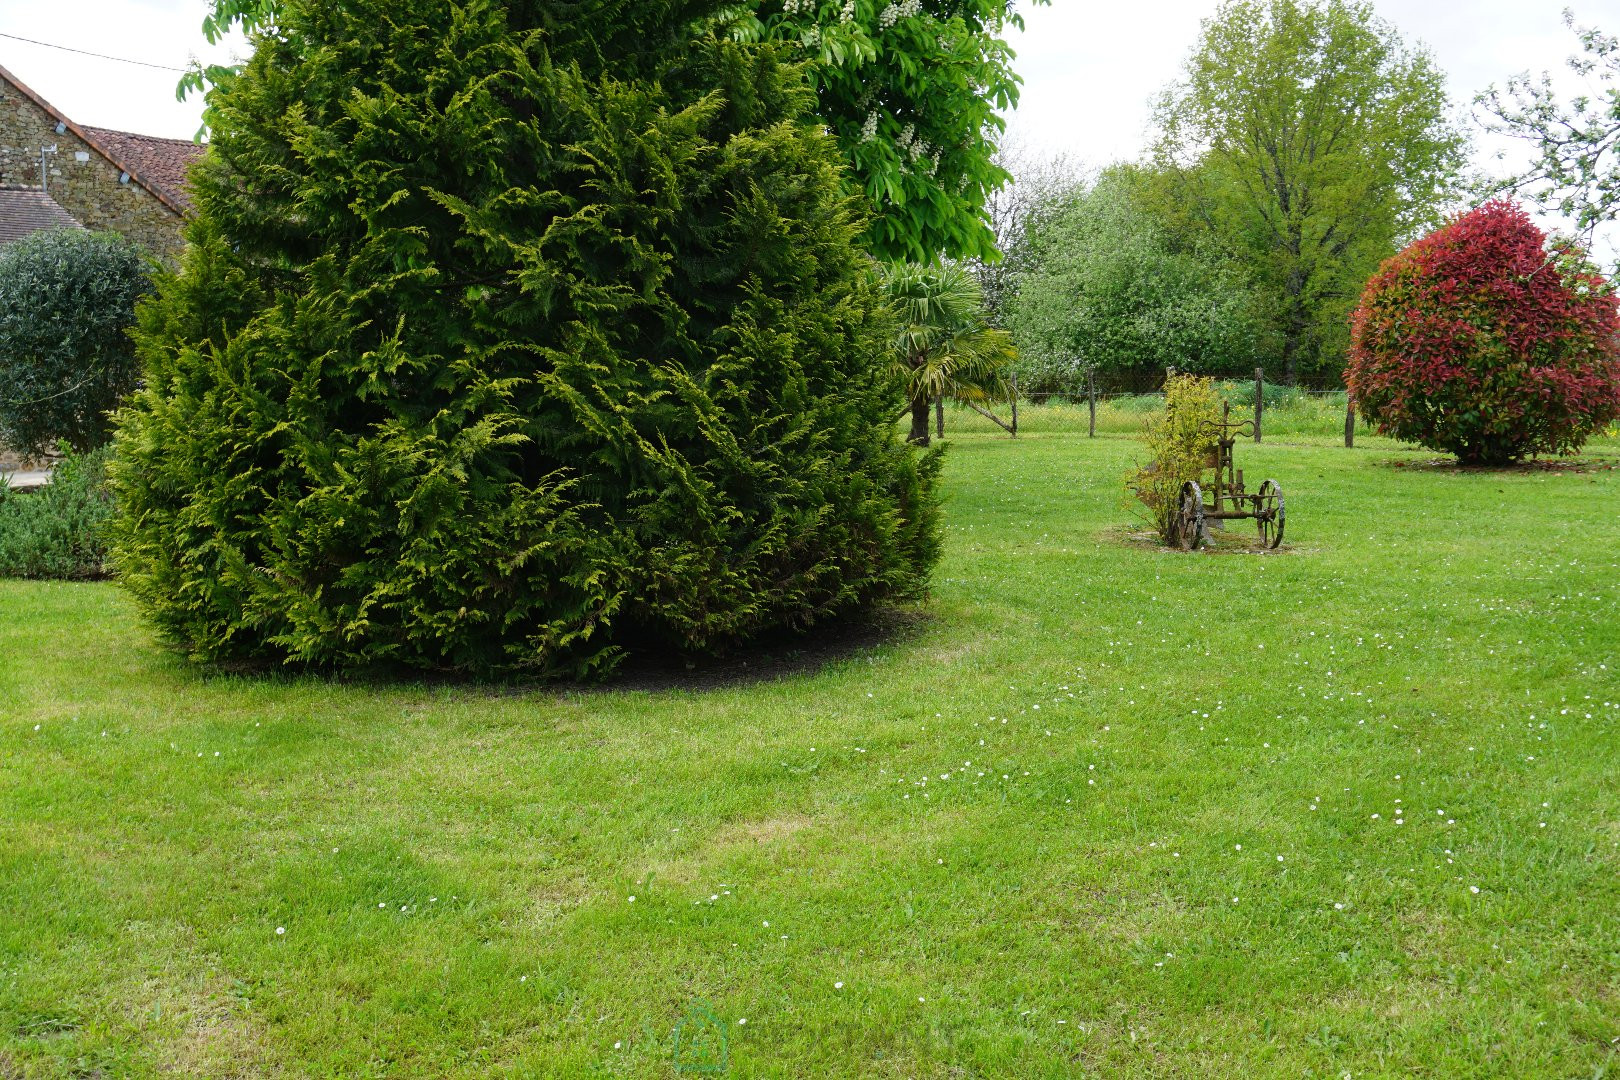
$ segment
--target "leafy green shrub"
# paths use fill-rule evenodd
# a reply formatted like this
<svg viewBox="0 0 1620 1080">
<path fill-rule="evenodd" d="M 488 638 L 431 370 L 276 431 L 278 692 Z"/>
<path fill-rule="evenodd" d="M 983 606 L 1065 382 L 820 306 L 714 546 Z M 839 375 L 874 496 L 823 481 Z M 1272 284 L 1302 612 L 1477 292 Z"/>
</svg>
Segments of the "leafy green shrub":
<svg viewBox="0 0 1620 1080">
<path fill-rule="evenodd" d="M 53 229 L 0 248 L 0 441 L 21 452 L 38 455 L 64 441 L 76 449 L 86 450 L 106 443 L 111 427 L 109 413 L 134 386 L 139 369 L 129 331 L 134 326 L 136 302 L 150 290 L 148 267 L 138 248 L 116 234 Z"/>
<path fill-rule="evenodd" d="M 1465 464 L 1502 465 L 1534 453 L 1570 454 L 1620 414 L 1620 303 L 1613 288 L 1578 249 L 1550 242 L 1521 207 L 1499 199 L 1470 211 L 1388 260 L 1368 285 L 1353 318 L 1348 383 L 1361 412 L 1382 433 L 1456 455 Z"/>
<path fill-rule="evenodd" d="M 97 578 L 106 574 L 108 551 L 107 523 L 114 509 L 107 488 L 106 464 L 109 451 L 105 448 L 78 455 L 70 450 L 56 466 L 49 484 L 32 492 L 14 492 L 0 482 L 0 576 L 32 578 Z"/>
<path fill-rule="evenodd" d="M 1181 491 L 1187 481 L 1197 481 L 1212 462 L 1217 437 L 1213 426 L 1221 421 L 1220 400 L 1211 377 L 1180 375 L 1167 379 L 1163 410 L 1149 414 L 1143 424 L 1143 439 L 1152 455 L 1148 465 L 1128 471 L 1125 479 L 1129 500 L 1144 507 L 1154 530 L 1165 543 L 1175 542 Z"/>
<path fill-rule="evenodd" d="M 1130 170 L 1108 170 L 1090 190 L 1064 194 L 1062 205 L 1038 215 L 1039 232 L 1031 237 L 1022 258 L 1027 262 L 1012 309 L 1011 325 L 1021 358 L 1016 367 L 1021 388 L 1030 391 L 1082 392 L 1086 365 L 1094 366 L 1100 378 L 1154 375 L 1169 366 L 1196 373 L 1220 373 L 1254 367 L 1254 345 L 1261 332 L 1248 283 L 1224 261 L 1178 246 L 1163 223 L 1136 203 L 1137 178 Z"/>
<path fill-rule="evenodd" d="M 115 543 L 121 577 L 166 636 L 199 659 L 346 666 L 382 661 L 438 670 L 603 674 L 627 648 L 715 651 L 775 628 L 798 629 L 923 585 L 938 551 L 936 461 L 903 447 L 892 428 L 904 397 L 889 369 L 894 323 L 861 251 L 833 140 L 807 120 L 813 97 L 802 73 L 767 46 L 696 34 L 722 0 L 671 0 L 605 5 L 589 19 L 561 1 L 338 0 L 288 6 L 247 67 L 211 100 L 217 136 L 194 181 L 196 207 L 184 267 L 143 310 L 139 337 L 148 382 L 121 417 L 113 476 L 121 507 Z"/>
</svg>

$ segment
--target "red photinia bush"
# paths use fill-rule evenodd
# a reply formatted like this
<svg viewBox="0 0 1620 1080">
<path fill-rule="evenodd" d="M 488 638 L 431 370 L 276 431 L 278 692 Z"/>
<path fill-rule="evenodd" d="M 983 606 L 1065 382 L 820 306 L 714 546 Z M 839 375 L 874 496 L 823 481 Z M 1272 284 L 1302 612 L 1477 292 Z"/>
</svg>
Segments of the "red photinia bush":
<svg viewBox="0 0 1620 1080">
<path fill-rule="evenodd" d="M 1493 201 L 1465 214 L 1386 261 L 1368 285 L 1352 318 L 1352 340 L 1347 377 L 1353 401 L 1381 433 L 1453 453 L 1466 463 L 1502 465 L 1533 453 L 1569 453 L 1620 413 L 1620 307 L 1613 290 L 1577 247 L 1549 242 L 1523 209 L 1508 201 Z"/>
</svg>

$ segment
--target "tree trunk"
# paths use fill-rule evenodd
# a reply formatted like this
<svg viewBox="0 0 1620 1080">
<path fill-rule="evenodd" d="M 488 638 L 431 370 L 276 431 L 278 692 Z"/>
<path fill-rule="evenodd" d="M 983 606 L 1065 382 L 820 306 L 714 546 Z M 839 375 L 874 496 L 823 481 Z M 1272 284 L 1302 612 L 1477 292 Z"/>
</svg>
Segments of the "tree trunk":
<svg viewBox="0 0 1620 1080">
<path fill-rule="evenodd" d="M 1298 386 L 1298 371 L 1300 358 L 1304 350 L 1307 316 L 1302 298 L 1291 297 L 1288 304 L 1283 345 L 1283 377 L 1285 385 L 1291 388 Z"/>
<path fill-rule="evenodd" d="M 945 425 L 943 407 L 943 397 L 939 396 L 934 399 L 935 423 L 936 428 L 935 433 L 936 437 L 943 438 L 945 434 Z"/>
<path fill-rule="evenodd" d="M 930 446 L 930 419 L 929 414 L 930 400 L 926 394 L 922 394 L 913 399 L 911 406 L 911 427 L 908 442 L 925 447 Z"/>
<path fill-rule="evenodd" d="M 1295 264 L 1289 273 L 1284 286 L 1285 327 L 1283 346 L 1284 383 L 1291 388 L 1297 386 L 1299 361 L 1304 349 L 1309 316 L 1305 296 L 1308 282 L 1306 272 L 1301 264 L 1302 240 L 1297 225 L 1291 230 L 1291 241 L 1286 250 Z"/>
</svg>

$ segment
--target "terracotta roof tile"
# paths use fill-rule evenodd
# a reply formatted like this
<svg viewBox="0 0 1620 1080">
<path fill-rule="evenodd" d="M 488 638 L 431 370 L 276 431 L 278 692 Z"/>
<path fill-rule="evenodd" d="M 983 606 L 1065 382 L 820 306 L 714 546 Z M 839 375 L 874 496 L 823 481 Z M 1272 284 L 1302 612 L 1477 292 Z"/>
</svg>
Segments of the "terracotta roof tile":
<svg viewBox="0 0 1620 1080">
<path fill-rule="evenodd" d="M 14 185 L 0 185 L 0 244 L 10 243 L 40 231 L 62 228 L 83 229 L 82 225 L 39 188 Z"/>
<path fill-rule="evenodd" d="M 187 140 L 180 140 L 143 135 L 83 125 L 82 129 L 92 141 L 108 151 L 120 166 L 135 173 L 149 186 L 157 187 L 184 211 L 190 211 L 190 195 L 187 182 L 187 170 L 206 150 L 206 146 Z"/>
</svg>

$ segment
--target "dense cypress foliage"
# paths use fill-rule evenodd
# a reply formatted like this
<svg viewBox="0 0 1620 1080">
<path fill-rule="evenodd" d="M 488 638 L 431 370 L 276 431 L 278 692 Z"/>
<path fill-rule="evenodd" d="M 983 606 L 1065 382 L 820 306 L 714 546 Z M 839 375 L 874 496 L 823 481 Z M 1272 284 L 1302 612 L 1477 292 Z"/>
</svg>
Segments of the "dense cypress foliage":
<svg viewBox="0 0 1620 1080">
<path fill-rule="evenodd" d="M 937 554 L 936 463 L 898 445 L 892 424 L 902 398 L 888 367 L 892 323 L 854 239 L 861 225 L 842 196 L 836 146 L 804 118 L 811 103 L 803 74 L 765 47 L 697 34 L 716 3 L 387 0 L 294 3 L 248 65 L 217 97 L 214 148 L 196 178 L 198 212 L 181 274 L 163 281 L 138 330 L 148 386 L 120 417 L 116 558 L 122 577 L 163 632 L 196 658 L 345 666 L 380 661 L 443 670 L 601 674 L 629 647 L 714 651 L 774 628 L 798 628 L 922 586 Z"/>
</svg>

